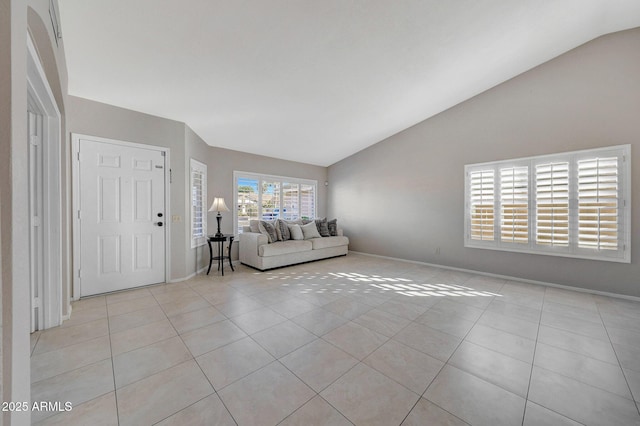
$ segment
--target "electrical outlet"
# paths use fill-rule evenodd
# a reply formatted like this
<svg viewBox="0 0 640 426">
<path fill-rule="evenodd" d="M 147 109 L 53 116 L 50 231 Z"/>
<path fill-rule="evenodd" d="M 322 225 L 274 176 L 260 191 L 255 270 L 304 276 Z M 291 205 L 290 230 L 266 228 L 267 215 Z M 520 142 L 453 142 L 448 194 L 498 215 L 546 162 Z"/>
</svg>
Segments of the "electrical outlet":
<svg viewBox="0 0 640 426">
<path fill-rule="evenodd" d="M 435 254 L 439 255 L 440 253 L 440 247 L 437 247 L 435 250 Z"/>
<path fill-rule="evenodd" d="M 182 222 L 182 217 L 179 215 L 173 215 L 172 217 L 172 221 L 173 223 L 177 223 Z"/>
</svg>

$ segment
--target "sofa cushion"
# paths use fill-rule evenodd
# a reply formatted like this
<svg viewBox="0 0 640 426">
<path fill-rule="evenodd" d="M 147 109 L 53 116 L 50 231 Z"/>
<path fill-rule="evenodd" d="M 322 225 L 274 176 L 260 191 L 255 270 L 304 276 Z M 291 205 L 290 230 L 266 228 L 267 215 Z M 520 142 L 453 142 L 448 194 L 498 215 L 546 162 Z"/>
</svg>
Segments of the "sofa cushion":
<svg viewBox="0 0 640 426">
<path fill-rule="evenodd" d="M 257 220 L 250 220 L 249 222 L 250 232 L 259 233 L 260 233 L 259 226 L 259 221 Z"/>
<path fill-rule="evenodd" d="M 292 240 L 288 240 L 266 245 L 262 245 L 258 247 L 258 252 L 259 256 L 266 257 L 295 253 L 303 251 L 307 251 L 312 250 L 312 243 L 309 241 L 299 240 L 301 241 Z"/>
<path fill-rule="evenodd" d="M 307 240 L 313 238 L 320 238 L 321 236 L 318 231 L 317 228 L 315 221 L 314 221 L 302 226 L 301 227 L 304 235 L 304 239 Z"/>
<path fill-rule="evenodd" d="M 331 236 L 329 230 L 327 220 L 326 218 L 322 218 L 320 219 L 316 219 L 315 221 L 317 228 L 319 234 L 323 237 L 327 237 Z"/>
<path fill-rule="evenodd" d="M 348 245 L 349 241 L 347 237 L 341 236 L 334 236 L 330 237 L 324 237 L 311 239 L 312 246 L 314 250 L 319 249 Z"/>
</svg>

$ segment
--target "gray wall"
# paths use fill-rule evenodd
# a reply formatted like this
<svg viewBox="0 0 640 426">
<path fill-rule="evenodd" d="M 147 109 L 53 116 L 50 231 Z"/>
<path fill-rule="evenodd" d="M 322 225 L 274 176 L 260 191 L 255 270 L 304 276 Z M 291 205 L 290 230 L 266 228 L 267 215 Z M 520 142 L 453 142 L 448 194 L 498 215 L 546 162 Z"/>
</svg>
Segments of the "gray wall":
<svg viewBox="0 0 640 426">
<path fill-rule="evenodd" d="M 208 264 L 209 257 L 208 246 L 206 245 L 195 248 L 191 248 L 190 230 L 189 228 L 191 211 L 190 188 L 190 161 L 192 158 L 201 162 L 207 164 L 207 174 L 208 178 L 207 187 L 207 197 L 208 209 L 213 199 L 211 184 L 211 173 L 212 165 L 208 164 L 210 146 L 205 143 L 190 127 L 185 125 L 185 155 L 184 159 L 186 172 L 185 179 L 184 206 L 182 214 L 182 219 L 187 227 L 185 234 L 186 239 L 185 242 L 186 248 L 185 252 L 186 260 L 190 273 L 194 273 Z M 208 217 L 208 234 L 212 233 L 216 222 L 214 217 Z"/>
<path fill-rule="evenodd" d="M 10 149 L 12 137 L 11 132 L 12 125 L 11 102 L 12 83 L 11 60 L 11 0 L 0 0 L 0 340 L 0 398 L 4 401 L 10 400 L 10 384 L 4 382 L 11 375 L 3 374 L 3 369 L 6 359 L 7 344 L 11 344 L 10 334 L 3 329 L 4 317 L 7 308 L 10 309 L 6 293 L 10 293 L 12 280 L 11 273 L 11 241 L 9 237 L 10 227 L 10 208 L 11 204 L 6 201 L 11 195 L 10 164 Z M 4 424 L 4 415 L 0 415 L 0 425 Z M 9 306 L 4 307 L 5 303 Z"/>
<path fill-rule="evenodd" d="M 181 220 L 171 223 L 171 280 L 182 280 L 208 264 L 209 254 L 207 245 L 191 250 L 189 222 L 190 218 L 189 161 L 193 158 L 208 165 L 208 200 L 212 201 L 214 196 L 223 196 L 231 209 L 233 197 L 233 171 L 238 170 L 318 180 L 318 215 L 326 215 L 326 190 L 324 183 L 327 178 L 327 168 L 208 146 L 199 136 L 183 123 L 76 97 L 69 96 L 67 104 L 67 127 L 69 134 L 76 133 L 170 148 L 172 177 L 171 192 L 171 216 L 179 215 Z M 223 215 L 223 232 L 231 233 L 233 220 L 230 212 Z M 216 228 L 215 213 L 208 216 L 209 231 Z M 231 257 L 238 258 L 236 244 Z"/>
<path fill-rule="evenodd" d="M 338 218 L 351 242 L 350 249 L 375 254 L 628 295 L 640 297 L 640 196 L 632 199 L 632 263 L 628 264 L 463 248 L 464 184 L 463 166 L 467 164 L 623 144 L 632 144 L 632 190 L 636 196 L 640 187 L 640 45 L 640 28 L 601 37 L 450 109 L 329 167 L 329 216 Z"/>
</svg>

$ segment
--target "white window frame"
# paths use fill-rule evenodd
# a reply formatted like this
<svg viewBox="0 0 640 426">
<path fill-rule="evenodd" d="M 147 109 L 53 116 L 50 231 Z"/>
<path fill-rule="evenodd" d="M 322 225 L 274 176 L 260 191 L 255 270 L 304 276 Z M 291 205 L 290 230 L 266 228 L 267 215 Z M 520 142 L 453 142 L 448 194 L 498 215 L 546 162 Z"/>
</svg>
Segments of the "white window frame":
<svg viewBox="0 0 640 426">
<path fill-rule="evenodd" d="M 261 188 L 263 181 L 274 182 L 279 182 L 282 189 L 282 183 L 288 183 L 309 185 L 314 187 L 314 205 L 313 218 L 317 218 L 318 189 L 317 180 L 290 177 L 255 173 L 251 172 L 235 171 L 233 173 L 234 190 L 233 207 L 234 232 L 237 237 L 242 231 L 238 225 L 238 210 L 237 201 L 239 196 L 238 191 L 238 180 L 243 178 L 259 180 L 258 187 Z M 258 217 L 262 217 L 262 194 L 260 190 L 258 193 Z M 280 194 L 280 206 L 284 205 L 284 193 L 281 189 Z M 299 190 L 299 196 L 302 194 Z"/>
<path fill-rule="evenodd" d="M 609 147 L 499 161 L 465 165 L 465 200 L 464 247 L 475 248 L 577 258 L 625 263 L 631 263 L 631 145 L 619 145 Z M 578 161 L 596 157 L 618 157 L 618 250 L 603 250 L 579 247 L 577 235 L 578 225 Z M 536 165 L 550 162 L 569 162 L 569 247 L 546 246 L 536 243 L 536 178 L 535 171 Z M 527 166 L 529 170 L 528 197 L 529 201 L 528 210 L 528 243 L 505 242 L 501 241 L 500 224 L 500 169 Z M 471 239 L 470 173 L 478 171 L 491 169 L 495 171 L 494 206 L 494 238 L 491 242 Z"/>
<path fill-rule="evenodd" d="M 190 169 L 188 194 L 190 210 L 190 225 L 189 232 L 191 244 L 191 248 L 199 247 L 207 243 L 207 214 L 208 210 L 207 197 L 207 165 L 192 158 L 190 160 Z M 194 179 L 195 173 L 200 173 L 202 176 L 202 183 L 201 187 L 202 195 L 202 210 L 201 214 L 202 220 L 202 227 L 203 231 L 201 236 L 194 236 L 194 232 L 196 216 L 196 207 L 193 201 L 193 188 L 195 184 Z"/>
</svg>

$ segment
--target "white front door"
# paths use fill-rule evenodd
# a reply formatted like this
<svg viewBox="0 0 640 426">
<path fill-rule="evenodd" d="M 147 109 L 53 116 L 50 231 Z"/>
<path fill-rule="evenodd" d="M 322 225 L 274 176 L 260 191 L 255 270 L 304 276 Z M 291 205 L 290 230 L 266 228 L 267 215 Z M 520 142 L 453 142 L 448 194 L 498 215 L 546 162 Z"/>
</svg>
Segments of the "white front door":
<svg viewBox="0 0 640 426">
<path fill-rule="evenodd" d="M 165 157 L 162 151 L 86 139 L 79 140 L 80 239 L 80 294 L 85 296 L 157 283 L 165 282 Z"/>
</svg>

